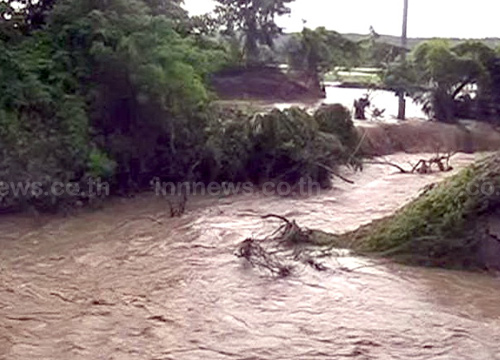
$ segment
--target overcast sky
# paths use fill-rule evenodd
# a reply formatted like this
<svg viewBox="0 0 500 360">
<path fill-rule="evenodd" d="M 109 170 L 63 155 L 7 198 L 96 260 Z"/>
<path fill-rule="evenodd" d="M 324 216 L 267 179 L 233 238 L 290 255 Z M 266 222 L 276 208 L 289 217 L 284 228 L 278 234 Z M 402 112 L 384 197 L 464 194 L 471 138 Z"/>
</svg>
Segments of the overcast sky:
<svg viewBox="0 0 500 360">
<path fill-rule="evenodd" d="M 368 33 L 371 24 L 379 34 L 400 35 L 402 26 L 403 0 L 297 0 L 291 5 L 292 13 L 288 16 L 279 19 L 279 24 L 284 27 L 286 31 L 301 31 L 303 24 L 302 20 L 307 20 L 306 26 L 313 28 L 320 26 L 341 32 Z M 472 1 L 456 0 L 409 0 L 409 18 L 408 37 L 450 37 L 471 38 L 500 37 L 500 0 L 476 0 Z M 211 11 L 214 4 L 212 0 L 185 0 L 185 7 L 193 14 L 201 14 Z"/>
</svg>

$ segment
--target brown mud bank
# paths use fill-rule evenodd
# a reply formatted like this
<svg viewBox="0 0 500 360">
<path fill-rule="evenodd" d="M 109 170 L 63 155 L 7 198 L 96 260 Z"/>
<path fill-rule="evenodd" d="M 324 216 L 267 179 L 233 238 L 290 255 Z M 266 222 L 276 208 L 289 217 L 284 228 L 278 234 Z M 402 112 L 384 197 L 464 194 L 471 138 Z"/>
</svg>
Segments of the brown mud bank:
<svg viewBox="0 0 500 360">
<path fill-rule="evenodd" d="M 242 68 L 226 70 L 214 75 L 211 81 L 212 86 L 219 97 L 224 100 L 234 99 L 275 100 L 285 101 L 310 100 L 317 100 L 325 97 L 325 94 L 318 81 L 314 81 L 304 74 L 298 73 L 286 73 L 276 67 L 255 67 L 253 68 Z"/>
<path fill-rule="evenodd" d="M 408 120 L 403 122 L 389 123 L 357 122 L 356 126 L 363 140 L 361 147 L 364 154 L 370 156 L 382 156 L 400 152 L 411 153 L 461 152 L 468 153 L 492 151 L 500 149 L 500 131 L 490 124 L 473 121 L 462 121 L 455 125 L 431 121 L 413 120 Z"/>
</svg>

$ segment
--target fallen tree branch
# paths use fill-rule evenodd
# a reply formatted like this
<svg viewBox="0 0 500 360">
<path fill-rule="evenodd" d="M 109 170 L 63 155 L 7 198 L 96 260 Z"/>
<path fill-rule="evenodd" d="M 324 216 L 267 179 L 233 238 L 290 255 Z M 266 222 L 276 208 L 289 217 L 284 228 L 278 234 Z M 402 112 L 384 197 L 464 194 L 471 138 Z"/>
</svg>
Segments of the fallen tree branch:
<svg viewBox="0 0 500 360">
<path fill-rule="evenodd" d="M 238 247 L 236 254 L 238 257 L 246 259 L 252 266 L 271 272 L 271 274 L 281 277 L 290 275 L 293 268 L 293 262 L 299 262 L 312 268 L 318 271 L 325 271 L 329 268 L 316 260 L 317 244 L 313 240 L 321 233 L 324 237 L 325 233 L 301 227 L 294 221 L 282 216 L 273 214 L 269 214 L 261 217 L 263 219 L 267 219 L 274 218 L 280 220 L 284 223 L 269 236 L 261 239 L 246 238 Z"/>
<path fill-rule="evenodd" d="M 366 164 L 382 165 L 386 165 L 391 166 L 398 169 L 401 173 L 406 174 L 415 174 L 413 173 L 426 174 L 431 173 L 433 165 L 437 166 L 440 172 L 445 172 L 450 171 L 454 168 L 450 164 L 450 158 L 456 154 L 456 152 L 450 152 L 445 155 L 437 155 L 427 160 L 421 158 L 415 165 L 409 164 L 412 166 L 411 170 L 404 169 L 403 167 L 397 164 L 384 159 L 385 160 L 379 161 L 367 161 Z"/>
<path fill-rule="evenodd" d="M 317 167 L 318 166 L 326 170 L 332 174 L 333 175 L 350 184 L 354 184 L 354 181 L 348 179 L 339 174 L 333 169 L 327 166 L 320 163 L 317 163 Z"/>
<path fill-rule="evenodd" d="M 381 165 L 386 165 L 391 166 L 396 168 L 402 173 L 406 174 L 412 172 L 406 170 L 400 166 L 394 163 L 387 161 L 367 161 L 366 164 Z"/>
<path fill-rule="evenodd" d="M 269 214 L 261 217 L 263 219 L 275 218 L 279 219 L 288 224 L 291 224 L 291 222 L 287 219 L 285 217 L 273 214 Z"/>
<path fill-rule="evenodd" d="M 290 275 L 292 268 L 290 265 L 285 264 L 283 260 L 280 259 L 273 254 L 271 254 L 262 247 L 259 240 L 248 238 L 243 241 L 239 246 L 237 256 L 244 258 L 253 266 L 255 266 L 266 269 L 273 274 L 283 277 Z"/>
</svg>

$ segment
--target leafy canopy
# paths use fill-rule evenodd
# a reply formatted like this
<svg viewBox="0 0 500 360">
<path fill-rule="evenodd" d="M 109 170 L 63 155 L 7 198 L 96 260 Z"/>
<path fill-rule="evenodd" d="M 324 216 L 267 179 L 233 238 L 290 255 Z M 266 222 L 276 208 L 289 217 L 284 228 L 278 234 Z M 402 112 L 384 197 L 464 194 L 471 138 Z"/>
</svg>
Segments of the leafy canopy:
<svg viewBox="0 0 500 360">
<path fill-rule="evenodd" d="M 495 58 L 495 52 L 487 46 L 479 42 L 466 42 L 453 47 L 446 41 L 437 39 L 421 43 L 415 48 L 407 62 L 389 67 L 385 77 L 386 85 L 396 89 L 403 89 L 423 105 L 424 111 L 436 118 L 443 121 L 452 121 L 456 118 L 457 102 L 458 98 L 466 87 L 473 85 L 480 90 L 475 93 L 480 96 L 485 95 L 489 88 L 492 75 L 490 71 L 490 64 Z"/>
<path fill-rule="evenodd" d="M 323 27 L 320 27 L 314 30 L 308 28 L 304 28 L 300 35 L 296 35 L 288 44 L 288 53 L 289 63 L 292 68 L 303 70 L 313 73 L 323 74 L 332 70 L 337 66 L 350 66 L 356 63 L 359 58 L 359 53 L 360 49 L 357 44 L 345 38 L 340 34 L 334 31 L 330 31 Z"/>
<path fill-rule="evenodd" d="M 233 34 L 237 33 L 241 34 L 244 40 L 244 49 L 246 62 L 251 65 L 259 62 L 259 45 L 265 45 L 272 47 L 274 37 L 281 33 L 282 29 L 276 24 L 275 17 L 290 13 L 289 4 L 295 0 L 216 0 L 218 4 L 215 11 L 220 23 L 223 27 L 224 34 Z"/>
</svg>

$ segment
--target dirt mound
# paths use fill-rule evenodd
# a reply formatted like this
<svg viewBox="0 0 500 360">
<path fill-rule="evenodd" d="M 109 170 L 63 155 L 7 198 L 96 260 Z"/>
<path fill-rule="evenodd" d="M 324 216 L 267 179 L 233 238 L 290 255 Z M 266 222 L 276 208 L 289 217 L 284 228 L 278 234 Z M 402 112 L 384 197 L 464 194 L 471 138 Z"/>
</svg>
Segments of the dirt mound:
<svg viewBox="0 0 500 360">
<path fill-rule="evenodd" d="M 474 152 L 491 151 L 500 149 L 500 132 L 490 124 L 468 121 L 464 121 L 456 125 L 430 121 L 409 120 L 404 122 L 385 124 L 362 123 L 358 124 L 357 128 L 363 138 L 362 148 L 363 154 L 374 156 L 381 156 L 399 152 L 413 153 L 426 152 L 449 152 L 456 151 L 470 153 Z"/>
<path fill-rule="evenodd" d="M 255 68 L 250 68 L 226 70 L 214 75 L 211 81 L 212 86 L 219 97 L 223 99 L 243 99 L 272 100 L 289 101 L 309 99 L 318 99 L 324 97 L 324 91 L 320 88 L 319 84 L 315 84 L 299 74 L 293 75 L 286 74 L 278 68 L 274 67 L 257 67 Z"/>
</svg>

